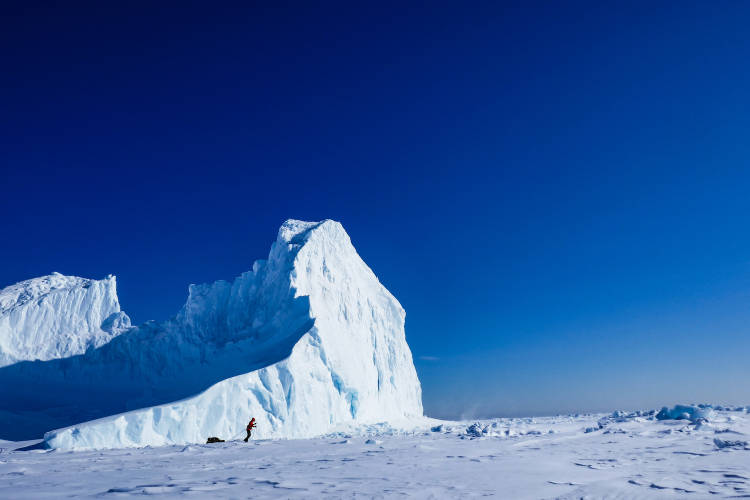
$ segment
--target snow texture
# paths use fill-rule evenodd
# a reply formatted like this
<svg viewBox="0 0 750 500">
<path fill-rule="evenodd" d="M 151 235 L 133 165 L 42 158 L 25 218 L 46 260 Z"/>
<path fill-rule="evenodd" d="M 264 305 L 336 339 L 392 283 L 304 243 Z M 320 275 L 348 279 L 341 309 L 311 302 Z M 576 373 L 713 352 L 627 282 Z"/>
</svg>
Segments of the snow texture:
<svg viewBox="0 0 750 500">
<path fill-rule="evenodd" d="M 113 275 L 99 281 L 53 274 L 46 276 L 27 280 L 0 290 L 0 367 L 26 360 L 46 360 L 69 357 L 103 345 L 130 326 L 129 318 L 121 311 L 116 292 L 116 281 Z"/>
<path fill-rule="evenodd" d="M 426 419 L 409 427 L 365 425 L 306 440 L 261 440 L 117 450 L 69 452 L 50 450 L 12 451 L 32 443 L 0 443 L 0 498 L 111 498 L 153 495 L 169 498 L 425 498 L 591 499 L 746 498 L 750 495 L 750 449 L 746 445 L 750 431 L 750 415 L 743 411 L 717 411 L 710 425 L 696 425 L 687 420 L 656 420 L 654 411 L 621 412 L 607 415 L 579 415 L 527 418 L 503 418 L 473 422 L 439 422 Z M 481 437 L 468 436 L 466 430 L 475 423 Z M 583 429 L 600 425 L 604 426 L 596 432 L 585 433 Z"/>
<path fill-rule="evenodd" d="M 72 357 L 32 363 L 20 363 L 0 369 L 0 431 L 23 429 L 23 435 L 3 436 L 17 439 L 34 437 L 51 428 L 69 426 L 46 434 L 46 442 L 52 448 L 83 449 L 194 443 L 203 443 L 209 435 L 227 438 L 240 434 L 251 415 L 259 423 L 254 435 L 260 438 L 285 438 L 317 436 L 340 424 L 389 421 L 422 416 L 421 389 L 404 333 L 404 310 L 357 254 L 341 224 L 333 221 L 314 223 L 289 220 L 282 226 L 268 256 L 232 282 L 218 281 L 209 285 L 191 286 L 185 307 L 172 319 L 160 324 L 151 322 L 132 328 L 100 347 Z"/>
</svg>

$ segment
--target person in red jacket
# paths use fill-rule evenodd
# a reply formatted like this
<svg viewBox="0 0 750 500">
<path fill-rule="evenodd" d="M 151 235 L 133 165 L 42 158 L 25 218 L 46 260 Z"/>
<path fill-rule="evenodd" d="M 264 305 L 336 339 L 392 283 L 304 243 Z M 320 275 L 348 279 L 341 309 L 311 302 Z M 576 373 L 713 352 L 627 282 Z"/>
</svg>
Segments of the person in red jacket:
<svg viewBox="0 0 750 500">
<path fill-rule="evenodd" d="M 251 418 L 246 428 L 247 434 L 246 438 L 243 440 L 247 443 L 250 437 L 251 437 L 251 433 L 253 428 L 256 427 L 255 419 Z"/>
</svg>

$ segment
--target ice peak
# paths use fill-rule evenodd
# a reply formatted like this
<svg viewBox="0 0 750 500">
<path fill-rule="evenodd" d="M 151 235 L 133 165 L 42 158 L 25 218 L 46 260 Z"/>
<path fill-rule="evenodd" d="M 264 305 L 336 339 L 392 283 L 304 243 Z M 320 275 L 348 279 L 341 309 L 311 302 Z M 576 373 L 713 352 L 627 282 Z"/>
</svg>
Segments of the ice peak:
<svg viewBox="0 0 750 500">
<path fill-rule="evenodd" d="M 278 233 L 277 241 L 288 244 L 301 244 L 307 241 L 313 232 L 319 229 L 326 230 L 327 234 L 342 236 L 348 239 L 346 232 L 343 227 L 339 222 L 329 219 L 318 222 L 309 222 L 292 219 L 288 219 L 281 226 Z"/>
<path fill-rule="evenodd" d="M 309 222 L 291 219 L 289 219 L 283 223 L 279 230 L 278 234 L 277 241 L 291 244 L 303 242 L 305 238 L 311 230 L 321 224 L 321 222 Z"/>
</svg>

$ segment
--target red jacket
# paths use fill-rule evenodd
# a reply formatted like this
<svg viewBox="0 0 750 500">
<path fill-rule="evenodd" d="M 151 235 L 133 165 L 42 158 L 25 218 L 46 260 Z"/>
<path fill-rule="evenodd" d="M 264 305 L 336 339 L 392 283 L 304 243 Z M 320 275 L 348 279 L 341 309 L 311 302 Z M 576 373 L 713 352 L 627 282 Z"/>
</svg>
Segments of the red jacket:
<svg viewBox="0 0 750 500">
<path fill-rule="evenodd" d="M 253 418 L 248 424 L 246 429 L 249 433 L 256 425 L 255 421 Z"/>
</svg>

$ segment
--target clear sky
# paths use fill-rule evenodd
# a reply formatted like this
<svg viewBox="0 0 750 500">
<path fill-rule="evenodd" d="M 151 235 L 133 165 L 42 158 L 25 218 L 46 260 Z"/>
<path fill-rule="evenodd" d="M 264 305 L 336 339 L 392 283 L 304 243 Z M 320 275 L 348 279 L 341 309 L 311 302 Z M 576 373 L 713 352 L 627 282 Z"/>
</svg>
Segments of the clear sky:
<svg viewBox="0 0 750 500">
<path fill-rule="evenodd" d="M 233 278 L 264 256 L 285 218 L 341 220 L 361 255 L 407 310 L 407 336 L 423 386 L 426 413 L 442 417 L 534 414 L 651 407 L 682 402 L 750 403 L 750 36 L 750 4 L 743 2 L 520 2 L 371 2 L 275 4 L 274 8 L 207 2 L 43 3 L 4 3 L 0 45 L 0 286 L 54 271 L 94 278 L 117 274 L 121 304 L 136 322 L 167 319 L 183 305 L 188 284 Z"/>
</svg>

